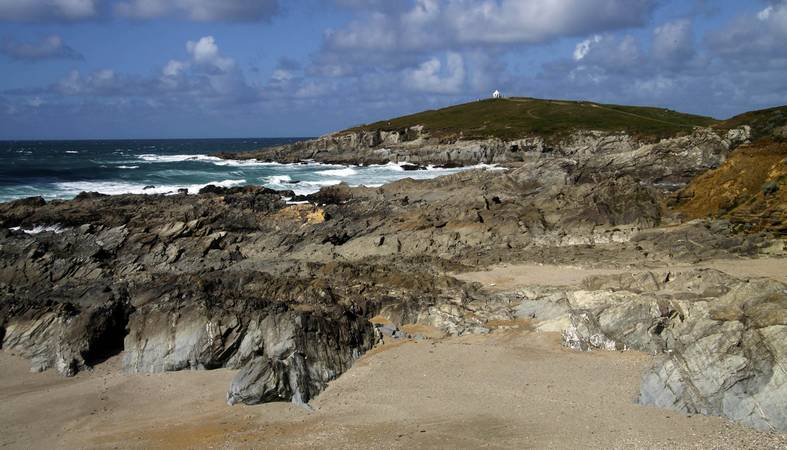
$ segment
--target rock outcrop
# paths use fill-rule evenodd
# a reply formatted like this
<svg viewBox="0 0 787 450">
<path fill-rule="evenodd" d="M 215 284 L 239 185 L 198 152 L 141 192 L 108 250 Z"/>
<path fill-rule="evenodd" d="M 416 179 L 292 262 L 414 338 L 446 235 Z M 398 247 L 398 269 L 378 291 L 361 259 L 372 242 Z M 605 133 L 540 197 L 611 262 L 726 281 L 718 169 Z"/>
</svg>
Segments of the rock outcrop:
<svg viewBox="0 0 787 450">
<path fill-rule="evenodd" d="M 463 166 L 480 164 L 512 164 L 530 161 L 536 158 L 564 158 L 576 166 L 575 175 L 577 181 L 596 181 L 612 176 L 628 175 L 640 179 L 652 180 L 667 187 L 681 186 L 700 173 L 720 165 L 731 150 L 748 140 L 750 130 L 746 127 L 736 128 L 723 133 L 710 128 L 697 128 L 689 135 L 665 139 L 652 143 L 626 134 L 594 131 L 576 131 L 554 143 L 548 142 L 543 137 L 535 136 L 509 141 L 498 139 L 444 141 L 432 138 L 422 125 L 399 131 L 363 131 L 335 133 L 313 140 L 242 153 L 218 153 L 217 156 L 229 159 L 252 159 L 290 163 L 308 160 L 327 163 L 363 165 L 393 162 L 407 162 L 422 165 Z"/>
<path fill-rule="evenodd" d="M 741 280 L 717 271 L 706 269 L 672 273 L 643 272 L 632 274 L 589 277 L 577 290 L 534 289 L 522 293 L 523 302 L 518 306 L 517 315 L 535 318 L 537 329 L 562 332 L 564 345 L 575 350 L 640 350 L 657 356 L 643 377 L 639 399 L 643 404 L 675 409 L 688 413 L 720 415 L 760 429 L 787 431 L 787 417 L 784 407 L 787 402 L 787 371 L 785 365 L 787 350 L 787 285 L 771 280 Z"/>
</svg>

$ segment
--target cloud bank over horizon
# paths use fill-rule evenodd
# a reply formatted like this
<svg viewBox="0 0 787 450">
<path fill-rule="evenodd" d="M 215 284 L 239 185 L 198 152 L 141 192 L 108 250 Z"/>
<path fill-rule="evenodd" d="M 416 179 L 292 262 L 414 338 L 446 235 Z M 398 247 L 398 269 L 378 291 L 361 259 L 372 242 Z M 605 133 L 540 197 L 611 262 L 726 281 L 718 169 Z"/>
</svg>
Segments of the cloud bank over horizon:
<svg viewBox="0 0 787 450">
<path fill-rule="evenodd" d="M 656 106 L 719 117 L 787 103 L 787 1 L 758 2 L 650 0 L 409 0 L 398 2 L 375 0 L 305 0 L 291 3 L 274 0 L 0 0 L 0 62 L 6 70 L 0 75 L 0 138 L 45 138 L 315 135 L 361 123 L 488 96 L 496 88 L 505 94 Z"/>
</svg>

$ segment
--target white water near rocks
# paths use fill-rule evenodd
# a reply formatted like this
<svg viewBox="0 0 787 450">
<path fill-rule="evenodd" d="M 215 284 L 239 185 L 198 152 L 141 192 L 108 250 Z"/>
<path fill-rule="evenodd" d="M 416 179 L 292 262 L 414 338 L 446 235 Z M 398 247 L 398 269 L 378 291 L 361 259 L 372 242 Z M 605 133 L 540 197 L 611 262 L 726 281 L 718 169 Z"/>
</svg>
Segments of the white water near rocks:
<svg viewBox="0 0 787 450">
<path fill-rule="evenodd" d="M 345 183 L 350 185 L 375 187 L 404 178 L 425 179 L 475 168 L 494 168 L 486 165 L 447 169 L 427 167 L 422 170 L 405 170 L 402 165 L 394 163 L 380 165 L 358 166 L 324 164 L 311 161 L 289 164 L 252 160 L 224 160 L 211 154 L 224 150 L 248 150 L 279 142 L 274 140 L 171 140 L 167 141 L 79 141 L 57 142 L 0 142 L 0 202 L 40 195 L 46 199 L 70 199 L 82 192 L 98 192 L 104 194 L 174 194 L 184 189 L 193 194 L 208 185 L 227 187 L 247 185 L 260 185 L 279 190 L 292 190 L 297 196 L 316 192 L 322 187 Z"/>
</svg>

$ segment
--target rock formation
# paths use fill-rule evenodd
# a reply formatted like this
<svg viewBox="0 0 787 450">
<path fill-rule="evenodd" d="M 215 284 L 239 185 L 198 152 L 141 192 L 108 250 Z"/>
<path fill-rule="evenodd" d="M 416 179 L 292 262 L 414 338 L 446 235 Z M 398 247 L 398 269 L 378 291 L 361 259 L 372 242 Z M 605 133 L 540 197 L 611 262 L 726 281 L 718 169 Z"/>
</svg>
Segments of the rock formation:
<svg viewBox="0 0 787 450">
<path fill-rule="evenodd" d="M 579 166 L 576 177 L 599 178 L 610 172 L 654 179 L 664 183 L 685 183 L 698 174 L 710 168 L 719 167 L 731 149 L 747 141 L 750 130 L 744 126 L 723 133 L 709 128 L 697 128 L 689 135 L 664 139 L 654 143 L 620 132 L 577 131 L 553 143 L 540 136 L 535 136 L 512 140 L 493 138 L 481 140 L 452 140 L 447 142 L 433 138 L 420 125 L 400 132 L 370 131 L 343 132 L 329 135 L 313 140 L 242 153 L 218 153 L 217 156 L 229 159 L 253 159 L 291 163 L 306 160 L 335 164 L 384 164 L 390 162 L 406 162 L 423 165 L 462 166 L 480 164 L 503 164 L 522 162 L 545 156 L 549 158 L 561 157 L 569 159 Z"/>
<path fill-rule="evenodd" d="M 638 350 L 657 355 L 652 365 L 643 376 L 639 401 L 644 404 L 676 409 L 688 413 L 721 415 L 760 429 L 786 431 L 787 421 L 784 406 L 787 402 L 787 372 L 784 366 L 787 337 L 787 285 L 770 280 L 741 280 L 717 271 L 697 269 L 674 273 L 643 272 L 623 275 L 589 277 L 577 290 L 533 289 L 520 293 L 521 304 L 516 307 L 518 315 L 535 318 L 538 329 L 562 332 L 564 346 L 578 350 Z"/>
</svg>

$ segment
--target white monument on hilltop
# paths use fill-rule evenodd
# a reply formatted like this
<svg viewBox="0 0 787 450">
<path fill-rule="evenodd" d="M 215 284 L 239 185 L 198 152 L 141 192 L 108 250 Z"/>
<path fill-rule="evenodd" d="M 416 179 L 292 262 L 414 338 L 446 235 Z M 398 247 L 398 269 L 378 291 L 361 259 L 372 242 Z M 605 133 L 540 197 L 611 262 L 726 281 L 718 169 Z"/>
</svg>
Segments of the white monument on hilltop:
<svg viewBox="0 0 787 450">
<path fill-rule="evenodd" d="M 495 90 L 492 94 L 492 98 L 495 99 L 499 99 L 501 98 L 501 94 L 499 90 Z"/>
</svg>

